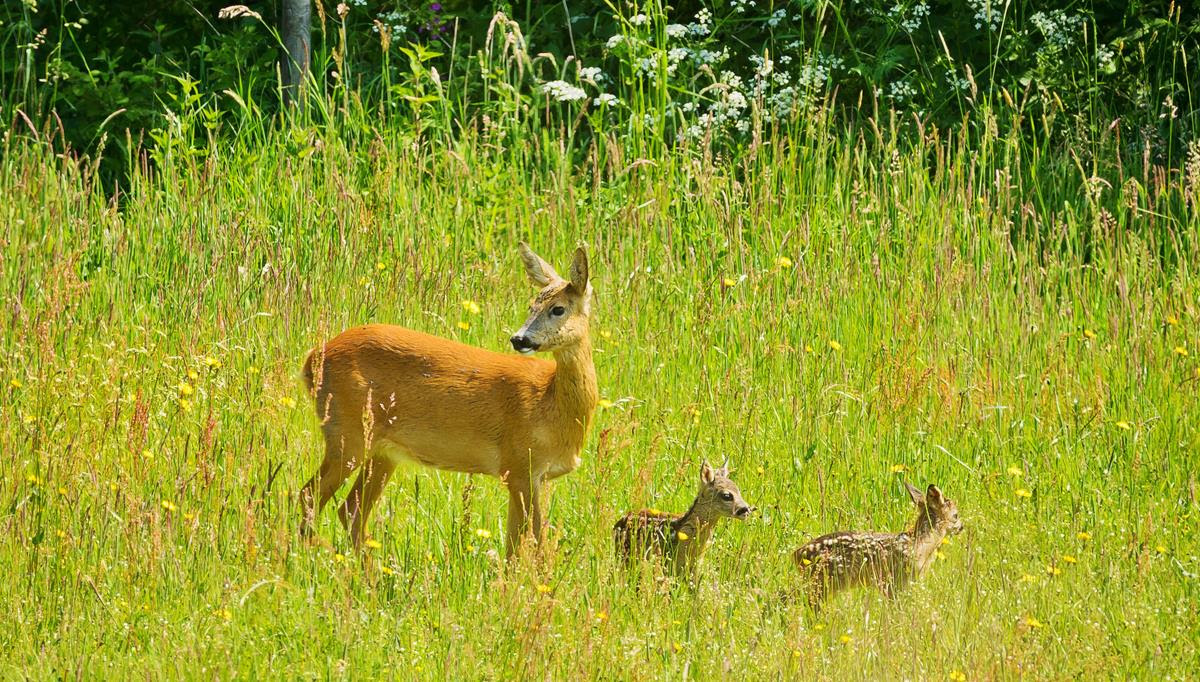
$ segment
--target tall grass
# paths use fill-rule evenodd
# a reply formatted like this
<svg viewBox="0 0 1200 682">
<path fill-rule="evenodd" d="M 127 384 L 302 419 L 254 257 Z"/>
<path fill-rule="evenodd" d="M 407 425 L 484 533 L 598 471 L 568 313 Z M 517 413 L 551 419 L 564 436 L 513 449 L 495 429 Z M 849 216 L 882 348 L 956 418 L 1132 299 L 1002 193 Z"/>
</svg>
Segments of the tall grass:
<svg viewBox="0 0 1200 682">
<path fill-rule="evenodd" d="M 503 140 L 483 131 L 431 137 L 371 122 L 349 106 L 337 122 L 274 127 L 247 113 L 227 142 L 195 135 L 131 159 L 127 190 L 110 198 L 90 162 L 77 163 L 44 138 L 6 136 L 0 156 L 0 292 L 5 303 L 0 338 L 0 446 L 10 469 L 0 485 L 0 608 L 10 616 L 0 635 L 6 677 L 290 677 L 473 679 L 847 678 L 1186 677 L 1198 667 L 1197 391 L 1200 384 L 1197 171 L 1125 171 L 1107 139 L 1072 156 L 1048 154 L 1029 138 L 997 137 L 980 146 L 931 131 L 903 144 L 893 121 L 842 130 L 815 120 L 727 158 L 698 146 L 635 156 L 616 134 L 598 136 L 579 161 L 554 130 Z M 294 493 L 319 462 L 318 424 L 297 375 L 305 351 L 353 323 L 389 321 L 502 351 L 530 293 L 514 254 L 518 238 L 558 263 L 580 239 L 590 244 L 597 297 L 597 369 L 606 401 L 578 471 L 552 484 L 551 534 L 541 560 L 503 569 L 503 492 L 493 481 L 415 469 L 397 475 L 373 521 L 378 547 L 359 560 L 330 512 L 320 520 L 318 544 L 300 542 Z M 845 596 L 817 617 L 777 597 L 797 581 L 787 553 L 812 535 L 840 528 L 900 528 L 910 516 L 901 481 L 936 482 L 958 503 L 969 530 L 943 549 L 928 578 L 893 602 L 868 592 Z M 699 461 L 728 459 L 757 519 L 720 528 L 695 590 L 659 586 L 651 566 L 627 575 L 612 558 L 609 528 L 620 512 L 644 505 L 681 511 L 693 494 Z M 189 118 L 163 134 L 187 136 Z"/>
</svg>

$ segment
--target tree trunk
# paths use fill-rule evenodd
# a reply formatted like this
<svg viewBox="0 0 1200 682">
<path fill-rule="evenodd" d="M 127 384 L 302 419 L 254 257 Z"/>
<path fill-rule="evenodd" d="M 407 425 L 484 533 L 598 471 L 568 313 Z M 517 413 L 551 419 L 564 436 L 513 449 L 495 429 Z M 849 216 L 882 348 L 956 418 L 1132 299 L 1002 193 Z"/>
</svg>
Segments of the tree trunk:
<svg viewBox="0 0 1200 682">
<path fill-rule="evenodd" d="M 303 99 L 302 94 L 310 66 L 311 28 L 311 0 L 282 0 L 281 34 L 284 50 L 281 67 L 285 103 L 302 105 Z"/>
</svg>

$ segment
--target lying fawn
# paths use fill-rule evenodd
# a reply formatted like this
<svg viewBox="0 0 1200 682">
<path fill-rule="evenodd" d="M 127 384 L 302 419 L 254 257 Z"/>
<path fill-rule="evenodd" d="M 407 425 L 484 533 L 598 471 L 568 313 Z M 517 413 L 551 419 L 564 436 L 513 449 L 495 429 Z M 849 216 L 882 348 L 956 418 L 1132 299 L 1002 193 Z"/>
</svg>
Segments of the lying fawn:
<svg viewBox="0 0 1200 682">
<path fill-rule="evenodd" d="M 540 539 L 542 531 L 541 483 L 576 469 L 598 398 L 589 332 L 592 293 L 587 255 L 581 246 L 576 252 L 566 279 L 521 242 L 519 250 L 527 275 L 539 289 L 523 326 L 509 339 L 513 349 L 526 356 L 537 351 L 553 353 L 554 361 L 498 353 L 395 326 L 375 324 L 349 329 L 312 352 L 304 364 L 304 376 L 314 399 L 325 442 L 324 461 L 299 494 L 303 507 L 302 531 L 309 532 L 316 515 L 351 473 L 362 470 L 339 513 L 357 548 L 363 542 L 370 513 L 399 460 L 408 459 L 443 470 L 485 474 L 499 478 L 508 487 L 507 552 L 511 557 L 525 530 Z"/>
<path fill-rule="evenodd" d="M 706 461 L 701 466 L 699 492 L 688 511 L 682 516 L 651 510 L 627 513 L 614 524 L 613 534 L 617 556 L 628 561 L 638 558 L 647 558 L 652 553 L 662 556 L 676 575 L 691 575 L 719 520 L 728 517 L 744 520 L 754 509 L 746 504 L 737 485 L 729 479 L 728 468 L 724 466 L 714 469 Z"/>
<path fill-rule="evenodd" d="M 901 533 L 837 532 L 818 537 L 796 550 L 792 559 L 807 578 L 809 603 L 817 609 L 825 598 L 848 588 L 859 586 L 877 586 L 889 597 L 923 574 L 932 561 L 939 545 L 946 536 L 959 533 L 963 528 L 955 503 L 944 496 L 935 485 L 930 485 L 924 495 L 910 484 L 904 483 L 918 512 L 912 528 Z"/>
</svg>

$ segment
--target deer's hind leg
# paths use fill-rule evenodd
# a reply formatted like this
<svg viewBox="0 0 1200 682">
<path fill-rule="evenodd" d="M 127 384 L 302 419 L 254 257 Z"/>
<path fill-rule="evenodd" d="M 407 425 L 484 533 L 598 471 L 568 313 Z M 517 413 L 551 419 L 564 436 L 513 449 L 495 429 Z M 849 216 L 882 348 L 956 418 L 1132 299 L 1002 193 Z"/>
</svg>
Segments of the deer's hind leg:
<svg viewBox="0 0 1200 682">
<path fill-rule="evenodd" d="M 317 472 L 308 480 L 299 493 L 302 513 L 301 526 L 301 535 L 310 536 L 316 518 L 337 490 L 351 474 L 364 462 L 365 440 L 361 433 L 353 429 L 348 433 L 328 425 L 324 431 L 325 443 L 325 455 Z"/>
<path fill-rule="evenodd" d="M 362 469 L 339 511 L 339 517 L 350 534 L 356 549 L 362 549 L 362 543 L 366 538 L 367 523 L 370 515 L 397 464 L 395 460 L 385 454 L 373 454 Z"/>
</svg>

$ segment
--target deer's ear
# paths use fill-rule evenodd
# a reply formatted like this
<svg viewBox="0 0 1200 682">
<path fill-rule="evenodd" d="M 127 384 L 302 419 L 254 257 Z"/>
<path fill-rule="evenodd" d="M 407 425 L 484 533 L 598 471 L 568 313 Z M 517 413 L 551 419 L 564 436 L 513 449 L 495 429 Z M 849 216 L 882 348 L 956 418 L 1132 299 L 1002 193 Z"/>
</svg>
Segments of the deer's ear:
<svg viewBox="0 0 1200 682">
<path fill-rule="evenodd" d="M 930 484 L 927 489 L 925 498 L 937 504 L 941 504 L 943 500 L 943 495 L 936 485 Z"/>
<path fill-rule="evenodd" d="M 586 250 L 581 244 L 576 250 L 569 271 L 570 281 L 575 290 L 581 294 L 587 291 L 589 280 L 589 264 Z"/>
<path fill-rule="evenodd" d="M 708 462 L 704 461 L 701 466 L 700 475 L 701 482 L 705 484 L 711 484 L 715 477 L 715 472 Z"/>
<path fill-rule="evenodd" d="M 518 249 L 526 272 L 532 282 L 539 287 L 544 287 L 561 278 L 551 265 L 531 250 L 525 242 L 519 242 Z"/>
<path fill-rule="evenodd" d="M 923 502 L 924 498 L 923 494 L 915 487 L 910 483 L 906 481 L 904 484 L 914 505 L 919 505 Z"/>
</svg>

